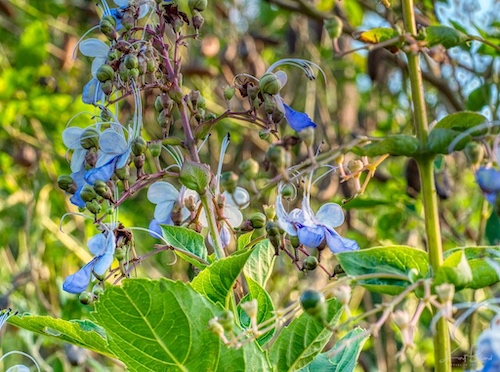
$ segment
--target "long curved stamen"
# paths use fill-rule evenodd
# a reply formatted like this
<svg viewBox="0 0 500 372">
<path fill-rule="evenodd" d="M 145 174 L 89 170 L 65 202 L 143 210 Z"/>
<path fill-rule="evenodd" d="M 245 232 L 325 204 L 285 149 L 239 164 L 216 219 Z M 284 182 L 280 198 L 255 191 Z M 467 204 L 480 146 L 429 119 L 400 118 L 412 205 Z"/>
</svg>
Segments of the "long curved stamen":
<svg viewBox="0 0 500 372">
<path fill-rule="evenodd" d="M 251 79 L 257 82 L 260 81 L 257 78 L 249 74 L 245 73 L 241 73 L 236 75 L 233 77 L 232 85 L 235 85 L 236 79 L 238 79 L 240 77 L 246 77 Z"/>
<path fill-rule="evenodd" d="M 224 156 L 229 145 L 230 141 L 230 133 L 228 133 L 224 138 L 222 142 L 221 147 L 219 161 L 216 177 L 216 193 L 220 195 L 220 178 L 222 170 Z"/>
<path fill-rule="evenodd" d="M 145 1 L 138 5 L 140 10 L 140 6 L 143 5 L 150 4 L 148 14 L 148 16 L 145 22 L 142 35 L 141 40 L 144 40 L 146 35 L 146 28 L 149 23 L 150 22 L 153 15 L 154 13 L 155 15 L 155 5 L 156 5 L 154 1 L 148 0 L 149 1 Z"/>
<path fill-rule="evenodd" d="M 288 58 L 284 58 L 274 63 L 267 69 L 266 73 L 272 72 L 276 68 L 283 65 L 289 65 L 297 67 L 301 69 L 309 80 L 315 80 L 315 75 L 312 67 L 316 68 L 320 71 L 323 77 L 326 84 L 326 75 L 319 65 L 313 62 L 304 59 Z"/>
<path fill-rule="evenodd" d="M 176 164 L 174 164 L 167 168 L 167 169 L 173 166 L 177 166 L 180 170 L 184 161 L 184 158 L 182 154 L 178 148 L 168 145 L 170 146 L 163 146 L 163 147 L 171 156 Z"/>
<path fill-rule="evenodd" d="M 494 122 L 489 122 L 483 123 L 468 129 L 461 133 L 452 141 L 448 147 L 448 153 L 452 153 L 453 152 L 455 147 L 461 140 L 474 132 L 479 131 L 483 129 L 487 129 L 496 126 L 500 126 L 500 121 L 492 121 Z"/>
<path fill-rule="evenodd" d="M 75 60 L 76 58 L 76 52 L 79 47 L 79 44 L 82 42 L 86 35 L 87 35 L 92 31 L 98 28 L 100 28 L 100 25 L 96 25 L 83 34 L 76 44 L 73 50 L 72 55 L 72 59 Z"/>
<path fill-rule="evenodd" d="M 199 145 L 197 150 L 198 154 L 199 154 L 204 145 L 206 144 L 211 135 L 211 133 L 209 133 L 204 139 L 200 145 Z"/>
<path fill-rule="evenodd" d="M 111 15 L 111 12 L 109 7 L 106 1 L 105 0 L 101 0 L 102 8 L 103 15 Z M 97 6 L 100 8 L 101 8 L 98 4 Z"/>
<path fill-rule="evenodd" d="M 140 135 L 142 124 L 142 104 L 140 92 L 134 80 L 132 80 L 132 84 L 131 84 L 133 92 L 134 98 L 134 102 L 135 106 L 133 122 L 133 129 L 132 134 L 134 138 L 138 137 Z"/>
<path fill-rule="evenodd" d="M 0 362 L 5 358 L 10 355 L 15 354 L 23 355 L 24 356 L 31 360 L 35 365 L 38 371 L 40 372 L 41 370 L 38 364 L 34 358 L 30 355 L 21 351 L 19 351 L 13 350 L 15 351 L 11 351 L 5 354 L 0 358 Z"/>
<path fill-rule="evenodd" d="M 59 229 L 63 234 L 64 232 L 63 228 L 62 226 L 65 218 L 71 215 L 78 216 L 92 220 L 94 220 L 94 217 L 89 216 L 82 213 L 72 212 L 67 212 L 69 213 L 65 213 L 61 218 Z"/>
</svg>

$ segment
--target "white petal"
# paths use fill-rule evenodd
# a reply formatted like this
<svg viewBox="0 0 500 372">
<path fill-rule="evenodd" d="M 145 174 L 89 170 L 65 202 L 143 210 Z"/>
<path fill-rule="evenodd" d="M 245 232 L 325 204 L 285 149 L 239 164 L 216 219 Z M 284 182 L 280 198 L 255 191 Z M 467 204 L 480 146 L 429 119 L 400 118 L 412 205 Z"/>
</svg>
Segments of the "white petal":
<svg viewBox="0 0 500 372">
<path fill-rule="evenodd" d="M 281 87 L 284 87 L 286 84 L 287 80 L 287 76 L 285 72 L 283 71 L 277 71 L 275 74 L 276 78 L 277 77 L 281 84 Z"/>
<path fill-rule="evenodd" d="M 226 204 L 228 204 L 236 206 L 241 209 L 245 208 L 249 205 L 250 201 L 250 196 L 248 192 L 243 188 L 241 187 L 237 187 L 232 195 L 228 192 L 226 191 L 222 194 L 224 195 L 226 199 Z"/>
<path fill-rule="evenodd" d="M 99 142 L 100 150 L 105 153 L 109 154 L 120 155 L 124 153 L 127 150 L 128 144 L 124 137 L 122 135 L 111 129 L 107 129 L 101 134 Z"/>
<path fill-rule="evenodd" d="M 91 71 L 92 76 L 95 77 L 96 75 L 97 70 L 107 61 L 107 57 L 97 57 L 93 60 L 92 64 Z"/>
<path fill-rule="evenodd" d="M 173 201 L 177 200 L 179 193 L 175 187 L 169 183 L 164 181 L 159 181 L 154 183 L 148 188 L 147 197 L 149 201 L 155 204 L 158 204 L 162 202 L 169 201 Z"/>
<path fill-rule="evenodd" d="M 85 158 L 87 151 L 87 150 L 82 148 L 80 149 L 76 149 L 73 153 L 71 161 L 71 169 L 73 173 L 75 173 L 81 170 L 84 164 Z"/>
<path fill-rule="evenodd" d="M 102 276 L 108 270 L 112 263 L 114 258 L 113 253 L 107 253 L 100 257 L 99 257 L 95 265 L 94 266 L 93 270 L 97 275 Z"/>
<path fill-rule="evenodd" d="M 243 218 L 242 214 L 237 207 L 229 204 L 226 204 L 223 211 L 224 215 L 225 219 L 226 218 L 229 225 L 234 228 L 240 226 L 243 220 Z"/>
<path fill-rule="evenodd" d="M 147 15 L 149 13 L 151 6 L 148 4 L 144 4 L 140 6 L 139 11 L 138 19 L 140 19 Z"/>
<path fill-rule="evenodd" d="M 335 203 L 327 203 L 322 205 L 316 214 L 315 219 L 320 223 L 329 227 L 334 228 L 340 226 L 344 223 L 345 216 L 341 206 Z"/>
<path fill-rule="evenodd" d="M 276 200 L 276 213 L 278 220 L 278 225 L 286 232 L 290 235 L 293 236 L 297 236 L 296 231 L 294 226 L 289 216 L 286 212 L 283 206 L 281 196 L 279 194 Z"/>
<path fill-rule="evenodd" d="M 159 221 L 166 221 L 172 218 L 171 217 L 171 216 L 175 201 L 163 201 L 165 202 L 158 203 L 155 209 L 154 214 L 154 218 Z"/>
<path fill-rule="evenodd" d="M 76 127 L 68 127 L 70 128 L 66 128 L 62 133 L 62 136 L 64 145 L 70 149 L 77 149 L 81 148 L 80 140 L 81 136 L 84 131 L 84 129 Z"/>
<path fill-rule="evenodd" d="M 107 58 L 108 53 L 110 48 L 107 44 L 100 40 L 95 38 L 91 38 L 82 41 L 79 46 L 81 53 L 86 56 L 91 57 L 96 57 Z"/>
<path fill-rule="evenodd" d="M 129 0 L 113 0 L 116 5 L 120 7 L 127 7 L 129 4 Z"/>
</svg>

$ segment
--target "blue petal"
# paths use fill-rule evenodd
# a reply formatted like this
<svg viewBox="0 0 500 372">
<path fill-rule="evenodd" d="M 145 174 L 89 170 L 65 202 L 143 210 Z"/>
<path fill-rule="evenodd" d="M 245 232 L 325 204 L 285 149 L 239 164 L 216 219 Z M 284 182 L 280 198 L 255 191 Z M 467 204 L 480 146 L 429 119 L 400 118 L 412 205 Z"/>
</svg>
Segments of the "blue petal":
<svg viewBox="0 0 500 372">
<path fill-rule="evenodd" d="M 77 189 L 75 193 L 70 199 L 71 203 L 79 207 L 85 207 L 85 202 L 81 199 L 80 194 L 80 192 L 86 183 L 84 177 L 86 170 L 83 168 L 79 171 L 71 174 L 71 177 L 73 180 L 77 185 Z"/>
<path fill-rule="evenodd" d="M 317 248 L 322 242 L 325 236 L 325 228 L 321 226 L 307 226 L 300 224 L 296 224 L 297 231 L 297 235 L 300 243 L 310 248 Z"/>
<path fill-rule="evenodd" d="M 107 163 L 100 167 L 92 169 L 86 172 L 85 179 L 89 184 L 93 185 L 96 180 L 101 180 L 107 182 L 112 176 L 115 170 L 115 166 L 118 159 L 118 156 L 113 158 Z"/>
<path fill-rule="evenodd" d="M 101 88 L 99 80 L 97 78 L 93 78 L 84 86 L 82 94 L 82 101 L 87 104 L 92 104 L 94 105 L 101 101 L 105 100 L 105 95 Z"/>
<path fill-rule="evenodd" d="M 86 290 L 90 281 L 91 276 L 93 267 L 96 260 L 95 258 L 87 264 L 74 274 L 71 275 L 66 278 L 63 284 L 63 290 L 69 293 L 78 294 Z"/>
<path fill-rule="evenodd" d="M 122 12 L 121 14 L 122 9 L 120 8 L 111 8 L 110 11 L 110 15 L 114 18 L 116 22 L 116 26 L 115 27 L 116 31 L 120 31 L 123 27 L 121 20 L 123 16 Z"/>
<path fill-rule="evenodd" d="M 162 228 L 161 230 L 160 224 L 157 219 L 153 219 L 150 223 L 149 226 L 149 230 L 150 230 L 156 234 L 154 234 L 150 232 L 149 234 L 154 238 L 156 238 L 163 237 Z"/>
<path fill-rule="evenodd" d="M 315 128 L 317 126 L 310 118 L 306 113 L 299 112 L 292 109 L 288 105 L 284 104 L 285 110 L 285 116 L 291 128 L 298 132 L 306 128 L 311 127 Z"/>
<path fill-rule="evenodd" d="M 334 253 L 339 253 L 349 251 L 358 250 L 359 246 L 357 242 L 353 240 L 345 238 L 341 236 L 335 231 L 332 229 L 325 228 L 325 235 L 328 247 Z"/>
<path fill-rule="evenodd" d="M 83 186 L 78 188 L 74 195 L 70 197 L 70 202 L 74 205 L 80 207 L 85 207 L 86 205 L 86 204 L 82 199 L 80 196 L 80 191 L 82 190 Z"/>
<path fill-rule="evenodd" d="M 492 168 L 480 168 L 476 174 L 476 179 L 479 186 L 484 193 L 487 200 L 492 204 L 496 204 L 497 195 L 500 191 L 500 171 Z"/>
</svg>

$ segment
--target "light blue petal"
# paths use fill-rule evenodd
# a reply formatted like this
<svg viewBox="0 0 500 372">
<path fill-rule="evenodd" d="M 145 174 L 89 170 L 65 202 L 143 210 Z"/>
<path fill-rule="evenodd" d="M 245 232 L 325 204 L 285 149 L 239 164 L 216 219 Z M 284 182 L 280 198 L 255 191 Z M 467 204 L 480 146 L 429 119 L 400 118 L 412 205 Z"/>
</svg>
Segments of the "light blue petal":
<svg viewBox="0 0 500 372">
<path fill-rule="evenodd" d="M 92 104 L 94 105 L 105 100 L 105 95 L 101 88 L 100 83 L 96 78 L 93 78 L 84 86 L 82 94 L 82 101 L 87 104 Z"/>
<path fill-rule="evenodd" d="M 100 256 L 104 254 L 106 250 L 106 244 L 107 240 L 105 234 L 101 233 L 95 235 L 90 238 L 87 244 L 88 247 L 90 252 L 95 256 Z"/>
<path fill-rule="evenodd" d="M 228 193 L 230 192 L 224 191 L 223 194 L 224 198 L 225 196 L 226 201 L 226 205 L 229 204 L 236 206 L 241 209 L 245 208 L 249 205 L 250 201 L 250 196 L 248 192 L 248 191 L 241 187 L 236 187 L 233 194 Z"/>
<path fill-rule="evenodd" d="M 105 273 L 110 267 L 113 261 L 114 257 L 114 253 L 106 253 L 98 258 L 94 266 L 93 270 L 97 275 L 101 276 L 105 274 Z"/>
<path fill-rule="evenodd" d="M 77 149 L 81 149 L 81 145 L 80 142 L 81 136 L 84 131 L 84 129 L 76 127 L 68 127 L 70 128 L 66 128 L 62 133 L 62 136 L 64 145 L 70 149 L 76 150 Z"/>
<path fill-rule="evenodd" d="M 71 167 L 72 172 L 77 172 L 81 170 L 83 168 L 87 151 L 86 149 L 81 148 L 75 150 L 72 155 L 70 169 Z"/>
<path fill-rule="evenodd" d="M 131 151 L 131 147 L 129 146 L 125 152 L 117 158 L 116 169 L 118 169 L 122 168 L 128 164 Z"/>
<path fill-rule="evenodd" d="M 153 231 L 155 234 L 154 234 L 150 232 L 149 234 L 154 238 L 159 238 L 159 236 L 163 236 L 162 230 L 159 223 L 156 219 L 154 219 L 150 222 L 149 226 L 149 230 Z"/>
<path fill-rule="evenodd" d="M 357 242 L 353 240 L 342 237 L 337 232 L 332 229 L 325 229 L 325 235 L 327 244 L 330 250 L 334 253 L 339 253 L 349 251 L 358 250 L 359 246 Z"/>
<path fill-rule="evenodd" d="M 479 186 L 485 195 L 486 198 L 493 206 L 496 202 L 497 196 L 500 191 L 500 171 L 493 168 L 482 168 L 477 171 L 476 175 L 476 179 Z"/>
<path fill-rule="evenodd" d="M 308 226 L 300 224 L 296 224 L 297 231 L 297 235 L 300 243 L 310 248 L 317 248 L 321 244 L 325 237 L 325 228 L 321 226 Z"/>
<path fill-rule="evenodd" d="M 331 228 L 334 228 L 340 226 L 344 223 L 345 216 L 341 206 L 335 203 L 327 203 L 322 205 L 316 214 L 315 218 L 318 222 Z"/>
<path fill-rule="evenodd" d="M 91 276 L 93 267 L 95 263 L 96 259 L 94 259 L 91 261 L 74 274 L 67 276 L 63 284 L 63 290 L 69 293 L 78 294 L 86 290 L 90 281 Z"/>
<path fill-rule="evenodd" d="M 159 203 L 157 205 L 155 208 L 154 214 L 154 218 L 159 221 L 164 221 L 171 220 L 171 216 L 175 201 L 171 200 L 167 200 L 167 201 Z"/>
<path fill-rule="evenodd" d="M 108 45 L 99 39 L 95 38 L 90 38 L 85 40 L 84 40 L 79 44 L 79 48 L 82 54 L 89 57 L 96 57 L 107 58 L 110 49 L 109 45 Z"/>
<path fill-rule="evenodd" d="M 285 116 L 291 128 L 298 132 L 306 128 L 311 127 L 315 128 L 316 125 L 310 118 L 306 113 L 299 112 L 292 109 L 288 105 L 284 104 L 285 110 Z"/>
<path fill-rule="evenodd" d="M 296 230 L 289 216 L 286 212 L 283 206 L 282 202 L 281 195 L 279 194 L 276 200 L 276 215 L 278 220 L 278 224 L 280 227 L 282 229 L 287 233 L 292 236 L 296 236 L 297 235 Z"/>
<path fill-rule="evenodd" d="M 221 228 L 220 233 L 220 237 L 223 249 L 229 245 L 231 237 L 231 234 L 227 226 L 225 225 L 224 224 Z"/>
<path fill-rule="evenodd" d="M 107 182 L 112 176 L 115 170 L 115 166 L 116 164 L 117 158 L 115 157 L 108 163 L 98 168 L 95 168 L 88 171 L 85 176 L 85 180 L 90 184 L 93 185 L 96 180 L 101 180 Z"/>
<path fill-rule="evenodd" d="M 101 151 L 108 154 L 120 155 L 124 153 L 128 149 L 128 144 L 124 137 L 123 133 L 119 133 L 112 129 L 106 129 L 101 135 L 99 141 L 99 146 Z"/>
<path fill-rule="evenodd" d="M 176 201 L 179 195 L 179 193 L 175 187 L 169 183 L 164 181 L 159 181 L 154 183 L 148 188 L 147 195 L 148 200 L 152 203 L 157 204 L 161 202 L 170 201 Z"/>
</svg>

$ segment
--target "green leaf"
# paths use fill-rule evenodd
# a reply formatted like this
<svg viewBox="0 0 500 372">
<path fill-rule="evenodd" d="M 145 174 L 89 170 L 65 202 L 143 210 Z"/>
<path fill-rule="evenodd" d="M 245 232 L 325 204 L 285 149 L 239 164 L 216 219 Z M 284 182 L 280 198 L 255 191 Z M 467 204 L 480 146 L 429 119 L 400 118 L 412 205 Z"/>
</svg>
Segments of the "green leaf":
<svg viewBox="0 0 500 372">
<path fill-rule="evenodd" d="M 393 202 L 388 200 L 375 199 L 371 198 L 361 197 L 357 197 L 355 198 L 350 200 L 341 206 L 347 210 L 351 209 L 355 209 L 372 208 L 384 205 L 393 205 Z"/>
<path fill-rule="evenodd" d="M 389 274 L 400 275 L 408 279 L 387 279 L 381 278 L 364 280 L 359 282 L 365 287 L 374 292 L 389 294 L 393 295 L 401 292 L 411 283 L 418 279 L 427 277 L 429 270 L 428 256 L 426 252 L 415 248 L 404 246 L 386 246 L 382 247 L 377 247 L 355 251 L 345 252 L 336 254 L 337 259 L 346 273 L 352 276 L 357 276 L 367 274 Z"/>
<path fill-rule="evenodd" d="M 365 155 L 370 156 L 376 156 L 386 154 L 397 156 L 401 155 L 408 156 L 412 156 L 416 154 L 419 148 L 419 144 L 418 140 L 414 137 L 406 135 L 396 135 L 390 136 L 382 140 L 368 145 L 364 147 Z"/>
<path fill-rule="evenodd" d="M 499 281 L 499 277 L 496 270 L 491 265 L 491 259 L 500 264 L 500 250 L 498 246 L 480 246 L 478 247 L 462 247 L 449 250 L 444 252 L 444 257 L 446 258 L 458 252 L 463 252 L 468 262 L 473 277 L 471 282 L 466 286 L 467 288 L 478 289 L 493 285 Z"/>
<path fill-rule="evenodd" d="M 497 213 L 492 213 L 488 219 L 485 230 L 485 235 L 489 244 L 494 245 L 499 245 L 500 243 L 500 218 Z"/>
<path fill-rule="evenodd" d="M 250 242 L 252 239 L 253 231 L 250 231 L 250 232 L 240 235 L 237 240 L 237 250 L 241 250 L 245 248 Z"/>
<path fill-rule="evenodd" d="M 362 7 L 355 1 L 347 1 L 342 5 L 344 5 L 345 11 L 350 24 L 354 27 L 357 27 L 361 25 L 363 21 L 364 15 L 364 11 Z"/>
<path fill-rule="evenodd" d="M 356 366 L 358 358 L 364 344 L 369 337 L 369 335 L 360 336 L 366 331 L 358 327 L 357 327 L 346 334 L 341 340 L 337 341 L 332 350 L 318 355 L 310 364 L 300 370 L 300 372 L 314 372 L 318 371 L 325 372 L 353 372 Z"/>
<path fill-rule="evenodd" d="M 448 115 L 442 119 L 436 124 L 434 128 L 439 128 L 452 129 L 461 132 L 474 127 L 487 121 L 486 117 L 482 115 L 475 112 L 465 111 L 455 113 Z M 477 135 L 481 133 L 479 130 L 477 133 L 469 133 L 472 135 Z"/>
<path fill-rule="evenodd" d="M 442 128 L 435 128 L 429 133 L 428 142 L 428 149 L 431 153 L 438 154 L 449 154 L 449 147 L 451 143 L 461 132 L 452 129 Z M 470 135 L 466 135 L 453 147 L 452 151 L 459 151 L 463 149 L 467 143 L 471 141 L 472 139 Z"/>
<path fill-rule="evenodd" d="M 466 256 L 463 251 L 457 251 L 447 257 L 444 261 L 442 266 L 436 272 L 434 284 L 437 285 L 444 283 L 450 283 L 454 284 L 456 289 L 459 290 L 468 286 L 473 280 L 473 275 Z"/>
<path fill-rule="evenodd" d="M 184 283 L 163 279 L 158 280 L 136 279 L 124 280 L 122 287 L 115 286 L 106 290 L 96 305 L 96 312 L 92 315 L 106 330 L 110 348 L 130 371 L 231 371 L 235 370 L 244 371 L 253 368 L 260 370 L 270 370 L 265 356 L 256 343 L 248 343 L 240 349 L 229 349 L 223 344 L 218 336 L 209 331 L 208 326 L 209 320 L 219 315 L 222 309 Z"/>
<path fill-rule="evenodd" d="M 314 317 L 306 313 L 304 313 L 291 322 L 288 326 L 284 327 L 270 350 L 269 357 L 272 365 L 275 366 L 275 370 L 280 372 L 291 371 L 296 371 L 310 363 L 322 350 L 333 333 Z M 333 298 L 326 301 L 328 308 L 326 322 L 330 325 L 334 325 L 338 320 L 342 312 L 340 303 Z"/>
<path fill-rule="evenodd" d="M 252 252 L 252 250 L 248 250 L 244 251 L 238 251 L 232 255 L 215 262 L 198 274 L 191 283 L 193 289 L 209 298 L 214 303 L 220 303 L 224 306 L 227 306 L 226 302 L 237 278 L 240 274 L 248 258 Z"/>
<path fill-rule="evenodd" d="M 467 110 L 479 111 L 485 106 L 489 104 L 491 99 L 491 84 L 484 84 L 473 90 L 469 95 L 466 105 Z"/>
<path fill-rule="evenodd" d="M 192 230 L 179 226 L 161 225 L 161 227 L 165 241 L 170 245 L 176 248 L 175 252 L 180 257 L 195 266 L 201 269 L 205 268 L 206 264 L 180 251 L 185 251 L 191 253 L 196 256 L 205 261 L 207 261 L 207 249 L 204 242 L 204 237 L 200 234 Z"/>
<path fill-rule="evenodd" d="M 89 320 L 73 320 L 69 321 L 61 319 L 54 318 L 47 316 L 39 316 L 28 314 L 10 317 L 8 323 L 32 332 L 51 337 L 57 340 L 73 344 L 114 358 L 113 354 L 109 349 L 107 343 L 105 330 L 96 324 Z"/>
<path fill-rule="evenodd" d="M 468 41 L 473 40 L 467 35 L 460 31 L 450 27 L 444 26 L 428 26 L 425 30 L 426 35 L 424 40 L 427 41 L 429 47 L 431 47 L 440 44 L 446 48 L 450 48 L 464 43 Z"/>
<path fill-rule="evenodd" d="M 274 316 L 275 309 L 271 297 L 261 285 L 252 279 L 247 277 L 247 281 L 249 293 L 243 298 L 238 306 L 238 310 L 241 324 L 245 327 L 250 327 L 250 319 L 246 312 L 241 308 L 241 304 L 251 300 L 256 299 L 258 304 L 257 324 L 260 324 Z M 273 337 L 276 329 L 274 328 L 256 339 L 259 344 L 263 345 Z"/>
<path fill-rule="evenodd" d="M 276 257 L 274 248 L 267 238 L 265 239 L 255 245 L 250 256 L 245 265 L 243 270 L 246 278 L 250 278 L 255 281 L 264 288 L 271 274 Z"/>
</svg>

